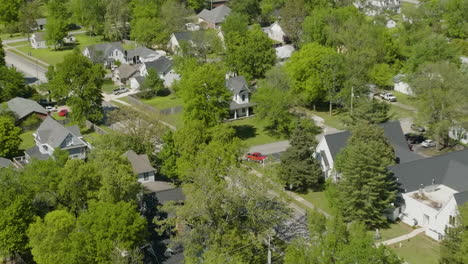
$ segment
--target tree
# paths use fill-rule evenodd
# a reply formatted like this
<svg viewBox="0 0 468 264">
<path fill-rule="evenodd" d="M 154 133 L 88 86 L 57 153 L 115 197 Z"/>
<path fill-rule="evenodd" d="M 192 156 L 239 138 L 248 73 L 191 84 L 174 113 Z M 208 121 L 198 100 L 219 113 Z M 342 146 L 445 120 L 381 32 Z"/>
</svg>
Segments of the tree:
<svg viewBox="0 0 468 264">
<path fill-rule="evenodd" d="M 302 25 L 304 20 L 307 15 L 308 11 L 304 0 L 289 0 L 291 1 L 285 1 L 285 5 L 281 8 L 280 13 L 281 18 L 280 24 L 285 33 L 288 38 L 295 46 L 299 46 L 301 40 L 302 32 Z"/>
<path fill-rule="evenodd" d="M 259 3 L 261 1 L 251 0 L 234 0 L 229 3 L 233 11 L 237 13 L 243 14 L 248 16 L 251 21 L 253 21 L 260 15 L 261 11 Z"/>
<path fill-rule="evenodd" d="M 151 98 L 157 95 L 164 90 L 164 82 L 159 76 L 157 72 L 152 68 L 148 70 L 148 74 L 145 79 L 141 87 L 140 86 L 140 91 L 139 96 L 146 99 Z"/>
<path fill-rule="evenodd" d="M 379 87 L 384 89 L 392 86 L 393 84 L 392 78 L 395 76 L 394 72 L 390 65 L 389 65 L 385 63 L 381 63 L 379 64 L 375 64 L 371 69 L 369 73 L 369 77 L 373 83 Z"/>
<path fill-rule="evenodd" d="M 316 145 L 317 147 L 316 135 L 320 133 L 320 128 L 315 125 L 311 120 L 301 119 L 298 123 L 291 136 L 290 143 L 291 145 L 281 157 L 281 161 L 279 171 L 279 177 L 289 189 L 293 189 L 304 193 L 309 188 L 316 189 L 320 189 L 323 182 L 323 173 L 318 160 L 314 157 Z"/>
<path fill-rule="evenodd" d="M 375 100 L 371 99 L 364 98 L 364 99 L 357 100 L 356 104 L 352 112 L 348 112 L 348 118 L 342 121 L 348 125 L 352 126 L 360 121 L 364 121 L 373 124 L 379 124 L 388 121 L 390 117 L 389 113 L 390 109 L 390 105 L 388 103 Z"/>
<path fill-rule="evenodd" d="M 5 61 L 5 52 L 3 48 L 3 45 L 0 37 L 0 67 L 5 66 L 6 66 Z"/>
<path fill-rule="evenodd" d="M 249 20 L 248 16 L 242 13 L 232 12 L 226 18 L 222 25 L 222 30 L 225 36 L 227 36 L 235 32 L 242 36 L 245 36 L 248 30 Z"/>
<path fill-rule="evenodd" d="M 153 41 L 157 34 L 157 29 L 160 27 L 158 17 L 160 6 L 156 0 L 132 0 L 132 24 L 130 36 L 138 42 L 150 47 L 153 43 Z"/>
<path fill-rule="evenodd" d="M 466 39 L 468 36 L 468 18 L 465 16 L 468 12 L 468 4 L 466 0 L 449 0 L 444 3 L 446 11 L 444 13 L 444 18 L 447 22 L 448 26 L 448 35 L 455 38 Z"/>
<path fill-rule="evenodd" d="M 46 35 L 47 45 L 53 45 L 55 49 L 63 44 L 63 40 L 68 34 L 67 30 L 68 22 L 68 15 L 64 0 L 50 0 L 47 4 L 48 15 L 47 20 Z"/>
<path fill-rule="evenodd" d="M 430 133 L 440 142 L 443 147 L 447 146 L 449 142 L 448 132 L 465 114 L 462 109 L 466 106 L 466 98 L 468 91 L 465 84 L 468 80 L 466 75 L 455 65 L 447 62 L 439 62 L 441 63 L 428 64 L 422 67 L 410 78 L 410 84 L 413 90 L 418 97 L 419 105 L 418 117 L 422 123 L 426 124 L 429 128 Z"/>
<path fill-rule="evenodd" d="M 158 33 L 154 41 L 155 44 L 166 45 L 172 33 L 176 32 L 185 31 L 185 25 L 187 22 L 187 18 L 193 14 L 193 11 L 189 10 L 184 3 L 177 0 L 168 0 L 163 2 L 158 18 L 159 22 L 158 25 L 161 27 L 157 28 Z"/>
<path fill-rule="evenodd" d="M 458 209 L 459 213 L 457 218 L 453 220 L 452 224 L 455 228 L 448 228 L 446 232 L 444 239 L 441 244 L 441 251 L 439 263 L 444 264 L 460 264 L 468 262 L 468 234 L 467 230 L 468 224 L 468 204 L 465 203 L 463 206 L 459 206 Z"/>
<path fill-rule="evenodd" d="M 161 169 L 161 174 L 173 180 L 177 180 L 178 175 L 177 172 L 177 151 L 174 140 L 174 133 L 170 130 L 163 138 L 164 145 L 161 151 L 158 156 L 158 159 L 162 162 Z"/>
<path fill-rule="evenodd" d="M 63 210 L 56 210 L 49 213 L 43 219 L 37 218 L 35 222 L 30 225 L 28 230 L 29 244 L 31 247 L 31 252 L 36 263 L 41 264 L 50 264 L 64 262 L 71 263 L 75 263 L 71 250 L 71 244 L 70 235 L 73 231 L 75 229 L 76 221 L 75 217 L 69 213 Z"/>
<path fill-rule="evenodd" d="M 187 1 L 190 8 L 196 11 L 199 11 L 203 9 L 206 5 L 207 4 L 205 0 L 189 0 Z"/>
<path fill-rule="evenodd" d="M 224 72 L 215 64 L 205 64 L 195 69 L 189 75 L 183 76 L 178 86 L 180 90 L 179 92 L 184 102 L 184 120 L 200 120 L 207 127 L 212 127 L 228 117 L 229 111 L 229 104 L 232 95 L 229 92 L 224 83 Z"/>
<path fill-rule="evenodd" d="M 58 100 L 64 100 L 72 109 L 71 118 L 76 121 L 83 122 L 87 119 L 94 122 L 99 122 L 102 118 L 102 112 L 101 108 L 102 100 L 101 89 L 105 72 L 102 65 L 94 64 L 76 50 L 71 54 L 65 56 L 64 61 L 56 66 L 53 78 L 50 83 L 51 96 Z"/>
<path fill-rule="evenodd" d="M 404 263 L 392 251 L 384 246 L 375 247 L 373 239 L 367 232 L 363 224 L 356 222 L 347 227 L 340 217 L 336 217 L 331 220 L 328 220 L 317 212 L 313 212 L 309 217 L 309 227 L 311 234 L 310 241 L 297 240 L 287 246 L 284 261 L 285 264 L 305 264 L 334 263 L 341 264 L 352 263 L 373 264 L 371 263 L 398 264 Z"/>
<path fill-rule="evenodd" d="M 95 35 L 99 35 L 103 34 L 104 30 L 105 22 L 104 24 L 106 14 L 105 10 L 107 9 L 106 3 L 112 2 L 114 1 L 107 1 L 85 0 L 70 0 L 68 5 L 69 11 L 73 16 L 73 20 L 87 28 L 89 34 Z"/>
<path fill-rule="evenodd" d="M 18 20 L 19 20 L 18 27 L 19 31 L 28 35 L 33 32 L 33 28 L 37 27 L 36 21 L 40 16 L 39 12 L 40 2 L 38 1 L 26 1 L 21 7 L 19 11 Z"/>
<path fill-rule="evenodd" d="M 257 103 L 255 110 L 256 116 L 259 119 L 263 120 L 266 124 L 266 129 L 273 134 L 289 136 L 294 125 L 295 117 L 291 112 L 291 108 L 295 103 L 290 91 L 289 81 L 282 68 L 278 67 L 275 67 L 267 71 L 265 79 L 259 81 L 258 88 L 252 97 L 252 101 Z"/>
<path fill-rule="evenodd" d="M 19 148 L 23 140 L 20 138 L 21 130 L 20 128 L 15 126 L 13 121 L 6 117 L 0 116 L 0 157 L 7 157 L 11 158 L 18 153 Z"/>
<path fill-rule="evenodd" d="M 276 55 L 274 50 L 272 47 L 273 43 L 264 32 L 263 33 L 258 25 L 247 31 L 246 35 L 242 37 L 239 33 L 226 35 L 226 44 L 227 48 L 226 53 L 226 63 L 231 71 L 239 75 L 245 76 L 248 80 L 253 79 L 262 78 L 268 69 L 269 69 L 276 63 Z"/>
<path fill-rule="evenodd" d="M 113 41 L 122 40 L 127 36 L 129 31 L 130 9 L 129 5 L 128 0 L 114 0 L 112 1 L 107 1 L 107 4 L 105 12 L 103 34 L 106 39 Z"/>
<path fill-rule="evenodd" d="M 18 21 L 18 12 L 20 8 L 23 3 L 23 0 L 0 0 L 0 22 L 4 23 L 5 24 L 10 24 L 14 22 Z"/>
<path fill-rule="evenodd" d="M 380 226 L 386 223 L 384 212 L 391 207 L 396 197 L 397 190 L 395 181 L 386 168 L 395 163 L 395 155 L 392 147 L 384 135 L 383 129 L 379 127 L 362 122 L 358 124 L 352 129 L 350 138 L 348 140 L 346 147 L 341 150 L 337 157 L 335 164 L 336 171 L 341 174 L 341 178 L 338 184 L 338 197 L 341 211 L 346 221 L 361 221 L 371 228 Z"/>
<path fill-rule="evenodd" d="M 292 82 L 291 84 L 294 92 L 301 94 L 302 99 L 306 105 L 314 105 L 318 103 L 324 102 L 327 98 L 328 87 L 332 86 L 339 87 L 339 85 L 334 84 L 333 77 L 330 81 L 330 76 L 334 75 L 329 73 L 333 66 L 329 65 L 332 57 L 336 56 L 336 52 L 331 48 L 325 47 L 315 43 L 305 44 L 298 52 L 294 53 L 285 66 L 285 71 Z"/>
<path fill-rule="evenodd" d="M 28 98 L 32 96 L 34 92 L 32 88 L 25 84 L 23 74 L 12 67 L 0 66 L 0 101 L 7 101 L 15 97 L 23 97 Z"/>
</svg>

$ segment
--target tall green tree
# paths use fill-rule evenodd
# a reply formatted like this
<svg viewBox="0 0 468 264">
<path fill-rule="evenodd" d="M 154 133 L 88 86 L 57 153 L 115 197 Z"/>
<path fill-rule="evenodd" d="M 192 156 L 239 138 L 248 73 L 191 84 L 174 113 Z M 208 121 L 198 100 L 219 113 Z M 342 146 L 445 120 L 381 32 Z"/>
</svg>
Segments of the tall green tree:
<svg viewBox="0 0 468 264">
<path fill-rule="evenodd" d="M 5 63 L 5 52 L 3 48 L 3 45 L 0 37 L 0 67 L 7 65 Z"/>
<path fill-rule="evenodd" d="M 132 0 L 132 23 L 130 36 L 138 42 L 143 44 L 147 46 L 151 46 L 155 37 L 156 37 L 157 33 L 156 29 L 159 27 L 159 23 L 158 16 L 160 9 L 160 5 L 158 1 L 152 0 Z"/>
<path fill-rule="evenodd" d="M 458 206 L 459 213 L 457 218 L 451 223 L 454 227 L 447 229 L 446 235 L 443 240 L 441 244 L 441 252 L 440 256 L 439 263 L 444 264 L 460 264 L 468 262 L 468 204 L 465 203 L 463 206 Z"/>
<path fill-rule="evenodd" d="M 367 122 L 371 124 L 379 124 L 388 121 L 390 118 L 389 110 L 390 112 L 390 105 L 387 103 L 372 99 L 370 100 L 366 98 L 361 98 L 363 99 L 356 100 L 356 104 L 352 111 L 348 112 L 348 116 L 342 121 L 346 124 L 351 126 L 359 122 L 359 121 L 363 121 Z"/>
<path fill-rule="evenodd" d="M 294 97 L 291 93 L 288 79 L 282 68 L 277 66 L 266 72 L 265 78 L 259 81 L 257 90 L 252 97 L 252 101 L 257 103 L 255 110 L 256 117 L 261 120 L 265 121 L 267 130 L 275 135 L 282 135 L 289 136 L 294 126 L 295 118 L 294 114 L 291 111 L 295 103 Z"/>
<path fill-rule="evenodd" d="M 309 187 L 316 190 L 320 189 L 323 182 L 323 173 L 320 165 L 318 161 L 314 156 L 317 143 L 316 137 L 320 132 L 321 129 L 314 124 L 312 120 L 301 119 L 298 123 L 291 136 L 290 142 L 291 146 L 282 155 L 279 170 L 279 177 L 287 187 L 304 193 Z"/>
<path fill-rule="evenodd" d="M 28 35 L 33 32 L 33 29 L 37 27 L 36 20 L 36 19 L 40 18 L 39 8 L 40 6 L 40 2 L 38 1 L 26 1 L 21 7 L 19 11 L 18 20 L 18 30 L 23 33 Z"/>
<path fill-rule="evenodd" d="M 106 13 L 106 3 L 114 1 L 94 0 L 70 0 L 68 4 L 69 11 L 73 16 L 73 20 L 87 28 L 89 34 L 95 35 L 99 35 L 103 34 L 105 24 L 104 24 Z"/>
<path fill-rule="evenodd" d="M 261 1 L 251 0 L 234 0 L 229 2 L 229 4 L 234 12 L 240 13 L 248 16 L 251 21 L 255 20 L 260 14 L 261 13 L 260 4 Z"/>
<path fill-rule="evenodd" d="M 76 50 L 71 54 L 65 56 L 64 61 L 56 66 L 53 78 L 49 85 L 52 97 L 56 99 L 65 101 L 71 108 L 72 111 L 71 118 L 79 122 L 83 122 L 87 119 L 98 123 L 102 118 L 102 111 L 101 107 L 102 101 L 101 89 L 103 84 L 104 72 L 102 65 L 94 64 Z"/>
<path fill-rule="evenodd" d="M 128 0 L 115 0 L 113 1 L 107 1 L 107 4 L 105 12 L 103 34 L 106 39 L 113 41 L 121 40 L 125 38 L 128 34 L 130 29 L 128 25 L 130 20 L 130 8 Z"/>
<path fill-rule="evenodd" d="M 246 34 L 248 30 L 249 20 L 248 16 L 242 13 L 232 12 L 226 18 L 222 25 L 222 30 L 225 36 L 227 36 L 235 32 L 242 36 Z"/>
<path fill-rule="evenodd" d="M 10 24 L 14 22 L 18 21 L 18 13 L 20 8 L 24 1 L 22 0 L 1 0 L 0 3 L 0 23 L 5 24 Z"/>
<path fill-rule="evenodd" d="M 205 64 L 195 69 L 189 75 L 183 76 L 178 86 L 180 95 L 184 101 L 184 120 L 200 120 L 207 127 L 211 127 L 219 123 L 224 119 L 228 117 L 229 111 L 229 105 L 232 96 L 225 86 L 224 73 L 217 64 Z"/>
<path fill-rule="evenodd" d="M 31 87 L 25 84 L 24 78 L 23 74 L 12 67 L 0 66 L 0 101 L 7 101 L 15 97 L 23 97 L 27 98 L 33 95 L 34 91 Z"/>
<path fill-rule="evenodd" d="M 468 12 L 468 2 L 465 0 L 450 0 L 443 3 L 445 8 L 444 17 L 447 23 L 448 27 L 447 31 L 449 36 L 455 38 L 466 39 L 468 36 L 468 19 L 466 15 Z"/>
<path fill-rule="evenodd" d="M 248 30 L 245 36 L 241 35 L 238 33 L 233 33 L 226 36 L 226 63 L 231 71 L 239 75 L 245 76 L 248 80 L 253 79 L 262 78 L 268 69 L 269 69 L 276 63 L 276 55 L 272 46 L 273 42 L 261 29 L 258 25 Z"/>
<path fill-rule="evenodd" d="M 410 79 L 410 83 L 413 90 L 419 98 L 419 105 L 418 117 L 422 123 L 426 124 L 429 128 L 430 133 L 440 142 L 443 147 L 447 146 L 449 142 L 448 132 L 465 114 L 462 109 L 466 106 L 466 98 L 468 90 L 465 84 L 468 80 L 466 73 L 463 73 L 456 65 L 446 62 L 427 64 L 417 71 Z"/>
<path fill-rule="evenodd" d="M 63 39 L 67 36 L 68 32 L 67 33 L 68 19 L 69 15 L 66 8 L 66 4 L 64 0 L 50 0 L 47 4 L 48 18 L 47 16 L 46 36 L 47 44 L 54 46 L 55 49 L 63 44 Z"/>
<path fill-rule="evenodd" d="M 335 168 L 341 178 L 338 183 L 338 197 L 341 211 L 346 221 L 361 221 L 369 227 L 378 227 L 386 223 L 385 211 L 390 208 L 396 197 L 397 190 L 395 181 L 386 168 L 395 163 L 395 154 L 392 147 L 384 135 L 383 129 L 375 125 L 371 125 L 362 121 L 352 129 L 350 138 L 348 139 L 346 147 L 341 150 L 337 157 L 335 164 Z"/>
<path fill-rule="evenodd" d="M 159 76 L 155 69 L 152 68 L 148 70 L 148 74 L 145 79 L 141 87 L 140 88 L 140 93 L 138 94 L 140 97 L 148 99 L 153 97 L 157 95 L 163 91 L 164 89 L 164 82 Z"/>
<path fill-rule="evenodd" d="M 21 130 L 19 127 L 16 127 L 13 121 L 7 117 L 3 116 L 0 116 L 0 157 L 6 157 L 11 158 L 18 153 L 19 148 L 23 140 L 20 138 Z"/>
<path fill-rule="evenodd" d="M 306 16 L 307 16 L 308 10 L 306 4 L 304 0 L 291 0 L 289 1 L 285 1 L 285 5 L 281 8 L 280 13 L 281 18 L 280 24 L 286 35 L 291 42 L 297 47 L 301 41 L 302 31 L 302 25 Z"/>
</svg>

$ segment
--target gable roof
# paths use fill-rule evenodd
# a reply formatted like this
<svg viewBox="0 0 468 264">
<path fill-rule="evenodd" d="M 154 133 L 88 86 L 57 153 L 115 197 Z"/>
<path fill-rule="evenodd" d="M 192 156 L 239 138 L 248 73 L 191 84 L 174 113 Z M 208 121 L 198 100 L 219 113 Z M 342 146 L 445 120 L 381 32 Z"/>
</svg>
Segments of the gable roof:
<svg viewBox="0 0 468 264">
<path fill-rule="evenodd" d="M 127 57 L 132 58 L 136 56 L 143 57 L 156 56 L 160 55 L 159 53 L 153 50 L 143 46 L 141 46 L 131 50 L 127 50 Z"/>
<path fill-rule="evenodd" d="M 250 91 L 248 85 L 244 76 L 234 76 L 236 77 L 232 77 L 226 80 L 225 84 L 228 89 L 235 95 L 240 93 L 241 91 L 245 89 L 249 91 Z"/>
<path fill-rule="evenodd" d="M 47 144 L 54 148 L 60 147 L 66 138 L 71 134 L 71 140 L 74 145 L 85 145 L 83 141 L 80 140 L 81 134 L 78 126 L 65 127 L 49 116 L 43 121 L 39 127 L 36 132 L 37 137 L 41 144 Z"/>
<path fill-rule="evenodd" d="M 153 61 L 148 62 L 144 62 L 145 68 L 146 66 L 147 71 L 149 71 L 149 69 L 155 69 L 157 73 L 163 75 L 172 69 L 173 64 L 171 60 L 168 58 L 164 56 L 162 56 L 157 59 Z"/>
<path fill-rule="evenodd" d="M 156 169 L 151 166 L 148 156 L 145 154 L 140 155 L 136 154 L 133 150 L 129 150 L 123 154 L 129 161 L 135 174 L 139 174 L 156 171 Z"/>
<path fill-rule="evenodd" d="M 170 201 L 178 202 L 182 202 L 185 200 L 185 196 L 181 188 L 176 188 L 172 189 L 155 192 L 155 194 L 158 199 L 158 201 L 159 203 L 164 205 L 166 203 Z"/>
<path fill-rule="evenodd" d="M 38 18 L 40 19 L 36 19 L 35 21 L 38 26 L 43 25 L 45 25 L 47 22 L 47 18 Z"/>
<path fill-rule="evenodd" d="M 118 72 L 118 76 L 122 79 L 122 78 L 127 79 L 129 78 L 137 72 L 139 68 L 137 65 L 122 64 L 122 65 L 117 68 L 116 71 Z"/>
<path fill-rule="evenodd" d="M 463 192 L 468 191 L 468 150 L 464 150 L 441 155 L 399 164 L 391 166 L 389 168 L 397 179 L 401 189 L 409 192 L 417 190 L 422 186 L 428 186 L 434 184 L 442 184 L 459 192 Z"/>
<path fill-rule="evenodd" d="M 408 144 L 405 139 L 401 126 L 399 121 L 392 121 L 384 123 L 377 125 L 384 129 L 384 134 L 387 138 L 393 147 L 395 151 L 395 155 L 399 158 L 401 163 L 422 159 L 423 157 L 409 150 Z M 348 138 L 352 135 L 350 131 L 345 131 L 332 134 L 324 135 L 324 136 L 333 159 L 335 159 L 339 152 L 346 146 Z"/>
<path fill-rule="evenodd" d="M 467 201 L 468 203 L 468 191 L 463 191 L 465 192 L 461 192 L 454 194 L 455 202 L 456 200 L 457 205 L 462 205 L 466 203 Z"/>
<path fill-rule="evenodd" d="M 11 160 L 1 157 L 0 158 L 0 168 L 4 168 L 12 166 L 14 164 L 11 161 Z"/>
<path fill-rule="evenodd" d="M 173 34 L 175 38 L 178 42 L 185 41 L 189 41 L 193 40 L 193 32 L 191 31 L 187 31 L 189 32 L 177 32 L 173 33 Z"/>
<path fill-rule="evenodd" d="M 15 97 L 7 102 L 8 107 L 11 111 L 15 113 L 18 119 L 22 119 L 32 113 L 37 113 L 41 114 L 46 115 L 48 114 L 45 108 L 40 105 L 35 101 L 32 100 L 19 97 Z"/>
<path fill-rule="evenodd" d="M 116 49 L 121 51 L 123 54 L 124 50 L 123 47 L 121 43 L 122 42 L 112 42 L 108 43 L 104 43 L 92 45 L 84 48 L 88 50 L 90 55 L 90 59 L 94 62 L 102 62 L 106 60 L 110 52 Z"/>
<path fill-rule="evenodd" d="M 225 5 L 221 5 L 211 10 L 203 9 L 198 15 L 199 18 L 203 19 L 212 23 L 217 24 L 223 22 L 225 18 L 231 11 L 231 9 Z"/>
</svg>

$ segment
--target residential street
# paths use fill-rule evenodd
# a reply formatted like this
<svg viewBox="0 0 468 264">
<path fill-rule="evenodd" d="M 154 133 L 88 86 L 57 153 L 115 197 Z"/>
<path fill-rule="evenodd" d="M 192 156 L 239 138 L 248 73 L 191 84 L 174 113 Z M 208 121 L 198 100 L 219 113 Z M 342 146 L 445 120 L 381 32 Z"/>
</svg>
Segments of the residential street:
<svg viewBox="0 0 468 264">
<path fill-rule="evenodd" d="M 5 53 L 5 60 L 8 66 L 12 66 L 16 68 L 20 72 L 24 73 L 25 77 L 34 80 L 30 83 L 34 83 L 35 80 L 39 80 L 41 82 L 47 82 L 45 75 L 47 69 L 44 68 L 34 63 L 27 59 L 8 51 L 6 48 Z"/>
</svg>

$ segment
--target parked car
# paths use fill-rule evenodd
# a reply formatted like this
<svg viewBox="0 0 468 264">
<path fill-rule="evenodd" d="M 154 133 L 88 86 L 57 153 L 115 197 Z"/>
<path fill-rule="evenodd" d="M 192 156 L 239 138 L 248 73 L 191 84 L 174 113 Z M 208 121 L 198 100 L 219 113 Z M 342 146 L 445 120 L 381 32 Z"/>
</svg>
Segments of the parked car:
<svg viewBox="0 0 468 264">
<path fill-rule="evenodd" d="M 116 95 L 122 94 L 129 91 L 128 88 L 124 87 L 120 87 L 118 88 L 113 90 L 113 94 Z"/>
<path fill-rule="evenodd" d="M 68 110 L 67 109 L 63 109 L 58 112 L 58 116 L 63 117 L 67 116 L 68 112 Z"/>
<path fill-rule="evenodd" d="M 381 94 L 380 93 L 380 97 L 385 100 L 391 102 L 396 102 L 397 100 L 397 99 L 392 93 L 386 92 Z"/>
<path fill-rule="evenodd" d="M 57 107 L 53 106 L 46 106 L 46 108 L 45 108 L 47 112 L 57 112 L 58 111 Z"/>
<path fill-rule="evenodd" d="M 406 135 L 405 133 L 405 138 L 409 144 L 418 144 L 422 143 L 425 139 L 423 135 L 419 134 L 411 133 L 407 133 Z"/>
<path fill-rule="evenodd" d="M 426 140 L 425 140 L 420 144 L 424 147 L 427 148 L 434 147 L 436 146 L 436 142 L 432 140 L 428 139 Z"/>
<path fill-rule="evenodd" d="M 256 162 L 260 162 L 260 163 L 264 161 L 267 157 L 268 156 L 265 156 L 258 152 L 253 152 L 255 153 L 249 153 L 246 155 L 246 159 L 249 161 L 251 161 L 251 160 Z"/>
<path fill-rule="evenodd" d="M 417 125 L 416 124 L 412 124 L 411 127 L 412 130 L 419 132 L 425 132 L 425 128 Z"/>
</svg>

